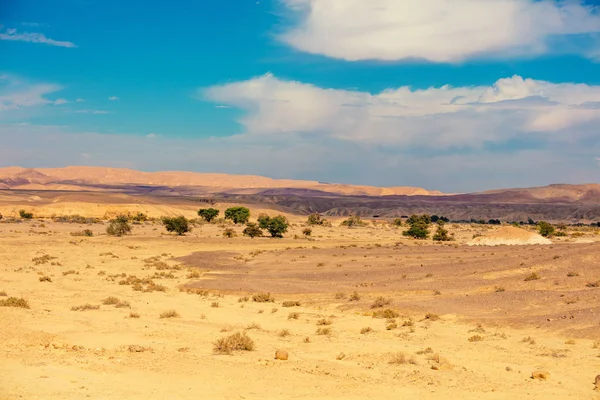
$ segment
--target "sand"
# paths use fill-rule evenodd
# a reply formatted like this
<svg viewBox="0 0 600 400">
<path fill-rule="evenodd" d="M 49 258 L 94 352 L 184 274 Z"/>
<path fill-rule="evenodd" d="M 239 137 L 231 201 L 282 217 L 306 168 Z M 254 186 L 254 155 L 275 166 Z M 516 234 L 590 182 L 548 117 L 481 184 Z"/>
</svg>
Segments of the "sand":
<svg viewBox="0 0 600 400">
<path fill-rule="evenodd" d="M 477 237 L 468 243 L 470 245 L 490 246 L 509 245 L 537 245 L 550 244 L 552 243 L 550 239 L 545 238 L 538 234 L 524 229 L 511 226 L 505 226 L 483 236 Z"/>
<path fill-rule="evenodd" d="M 223 226 L 205 224 L 182 238 L 165 233 L 159 223 L 134 224 L 133 235 L 117 239 L 105 235 L 106 224 L 83 225 L 35 220 L 16 224 L 0 223 L 0 291 L 28 300 L 31 309 L 0 307 L 0 399 L 107 399 L 361 399 L 366 397 L 380 399 L 414 398 L 431 399 L 598 399 L 593 378 L 600 373 L 599 358 L 600 289 L 585 285 L 600 279 L 598 235 L 585 233 L 592 244 L 555 243 L 514 248 L 500 246 L 490 249 L 464 245 L 480 227 L 447 225 L 459 240 L 445 245 L 406 239 L 399 230 L 383 224 L 357 229 L 337 227 L 314 227 L 311 241 L 302 237 L 302 217 L 289 216 L 294 224 L 284 239 L 222 237 Z M 229 355 L 213 354 L 213 342 L 234 332 L 245 332 L 255 343 L 254 351 L 236 351 Z M 124 276 L 153 277 L 166 291 L 140 292 L 120 283 Z M 253 294 L 269 291 L 276 301 L 265 303 L 252 302 Z M 389 308 L 399 315 L 392 320 L 372 317 L 373 312 Z M 109 295 L 129 304 L 129 308 L 101 304 Z M 547 371 L 550 377 L 545 381 L 531 379 L 532 371 Z M 287 361 L 274 360 L 278 348 L 290 353 Z M 94 237 L 71 236 L 84 229 L 92 229 Z M 390 303 L 381 308 L 371 308 L 379 296 Z M 87 303 L 100 308 L 83 311 L 70 310 Z M 160 318 L 161 313 L 175 309 L 178 318 Z M 541 275 L 539 280 L 525 281 L 533 271 Z M 284 307 L 284 301 L 298 301 L 300 306 Z M 319 328 L 330 328 L 330 334 L 316 334 Z M 82 212 L 75 204 L 63 207 Z M 349 302 L 354 291 L 361 299 Z M 47 275 L 52 281 L 39 281 Z"/>
</svg>

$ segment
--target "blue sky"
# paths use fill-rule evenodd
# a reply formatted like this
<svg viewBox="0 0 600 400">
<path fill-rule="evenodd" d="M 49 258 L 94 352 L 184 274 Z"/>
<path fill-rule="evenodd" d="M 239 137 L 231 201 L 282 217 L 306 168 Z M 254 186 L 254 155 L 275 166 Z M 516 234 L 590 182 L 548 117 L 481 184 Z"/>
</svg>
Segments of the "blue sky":
<svg viewBox="0 0 600 400">
<path fill-rule="evenodd" d="M 597 1 L 457 0 L 450 7 L 445 0 L 432 0 L 429 8 L 417 0 L 259 0 L 181 1 L 174 5 L 156 1 L 76 0 L 0 2 L 0 166 L 53 167 L 69 165 L 101 165 L 148 170 L 183 170 L 233 173 L 387 186 L 411 185 L 452 192 L 555 183 L 600 182 L 600 12 Z"/>
</svg>

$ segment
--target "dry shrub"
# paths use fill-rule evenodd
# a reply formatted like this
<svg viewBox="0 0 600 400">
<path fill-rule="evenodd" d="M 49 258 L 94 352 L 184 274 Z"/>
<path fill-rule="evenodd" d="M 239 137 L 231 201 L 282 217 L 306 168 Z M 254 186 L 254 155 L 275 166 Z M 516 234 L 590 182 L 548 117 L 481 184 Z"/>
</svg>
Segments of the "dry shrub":
<svg viewBox="0 0 600 400">
<path fill-rule="evenodd" d="M 468 338 L 469 343 L 470 342 L 476 342 L 483 341 L 484 339 L 482 336 L 478 335 L 474 335 Z"/>
<path fill-rule="evenodd" d="M 296 312 L 293 312 L 288 314 L 288 320 L 292 319 L 296 320 L 298 319 L 300 314 Z"/>
<path fill-rule="evenodd" d="M 524 281 L 530 281 L 537 280 L 541 279 L 541 277 L 537 272 L 533 272 L 535 273 L 532 273 L 525 278 Z"/>
<path fill-rule="evenodd" d="M 140 314 L 135 312 L 130 312 L 129 317 L 130 318 L 140 318 Z"/>
<path fill-rule="evenodd" d="M 335 299 L 344 299 L 346 296 L 346 294 L 342 292 L 339 292 L 335 294 Z"/>
<path fill-rule="evenodd" d="M 586 284 L 586 287 L 593 288 L 599 288 L 600 286 L 600 280 L 599 280 L 595 282 L 593 282 Z"/>
<path fill-rule="evenodd" d="M 168 310 L 166 311 L 162 311 L 164 312 L 160 313 L 160 318 L 177 318 L 181 316 L 174 310 Z"/>
<path fill-rule="evenodd" d="M 238 302 L 247 302 L 249 301 L 249 297 L 248 296 L 244 296 L 239 298 L 238 297 Z"/>
<path fill-rule="evenodd" d="M 376 298 L 374 302 L 370 307 L 373 308 L 381 308 L 389 304 L 390 304 L 390 300 L 382 296 L 380 296 Z"/>
<path fill-rule="evenodd" d="M 256 323 L 252 323 L 252 324 L 247 325 L 245 329 L 248 330 L 261 330 L 261 326 L 260 325 Z"/>
<path fill-rule="evenodd" d="M 22 308 L 29 309 L 30 307 L 28 303 L 25 299 L 21 298 L 11 297 L 6 298 L 8 299 L 4 299 L 0 300 L 0 307 L 17 307 Z M 4 291 L 5 295 L 7 294 Z"/>
<path fill-rule="evenodd" d="M 370 327 L 364 327 L 366 328 L 362 328 L 360 332 L 361 334 L 365 334 L 373 332 L 373 329 Z"/>
<path fill-rule="evenodd" d="M 0 291 L 0 296 L 6 297 L 7 296 L 7 292 L 5 291 Z"/>
<path fill-rule="evenodd" d="M 52 279 L 48 276 L 43 276 L 39 278 L 39 281 L 42 282 L 52 282 Z"/>
<path fill-rule="evenodd" d="M 281 329 L 283 330 L 279 331 L 278 336 L 281 337 L 286 337 L 291 335 L 291 334 L 288 329 Z"/>
<path fill-rule="evenodd" d="M 220 303 L 216 301 L 211 303 L 211 307 L 215 308 L 219 308 L 220 307 Z"/>
<path fill-rule="evenodd" d="M 358 301 L 360 300 L 360 296 L 356 291 L 350 296 L 349 301 Z"/>
<path fill-rule="evenodd" d="M 417 351 L 416 354 L 419 355 L 432 354 L 433 352 L 432 348 L 430 347 L 427 348 L 423 350 Z"/>
<path fill-rule="evenodd" d="M 116 305 L 118 302 L 119 304 L 119 299 L 113 295 L 102 300 L 102 304 L 105 305 Z"/>
<path fill-rule="evenodd" d="M 373 312 L 372 317 L 374 318 L 391 319 L 399 317 L 399 313 L 391 309 L 386 309 L 384 310 L 378 310 Z"/>
<path fill-rule="evenodd" d="M 250 351 L 254 350 L 255 346 L 253 340 L 244 333 L 238 332 L 228 336 L 218 339 L 213 345 L 213 351 L 218 354 L 230 354 L 234 351 Z"/>
<path fill-rule="evenodd" d="M 81 311 L 94 310 L 98 310 L 100 307 L 100 305 L 92 305 L 88 303 L 85 304 L 80 306 L 73 306 L 71 309 L 71 311 Z"/>
<path fill-rule="evenodd" d="M 527 343 L 531 345 L 535 345 L 536 343 L 535 339 L 530 336 L 528 336 L 522 340 L 523 343 Z"/>
<path fill-rule="evenodd" d="M 304 338 L 303 341 L 305 343 L 310 343 L 311 339 L 310 341 L 310 336 L 309 338 L 308 336 Z"/>
<path fill-rule="evenodd" d="M 501 286 L 496 286 L 494 290 L 494 291 L 499 293 L 501 292 L 505 292 L 505 288 Z"/>
<path fill-rule="evenodd" d="M 345 353 L 341 352 L 343 353 L 339 353 L 336 357 L 336 360 L 342 360 L 346 357 Z"/>
<path fill-rule="evenodd" d="M 257 293 L 259 294 L 255 294 L 252 296 L 252 300 L 255 302 L 275 302 L 275 298 L 269 293 Z"/>
<path fill-rule="evenodd" d="M 191 271 L 186 277 L 188 278 L 186 279 L 200 278 L 201 276 L 200 272 L 198 271 Z"/>
<path fill-rule="evenodd" d="M 412 356 L 407 358 L 406 354 L 402 353 L 403 352 L 399 352 L 394 354 L 393 354 L 388 362 L 389 364 L 394 365 L 417 364 L 416 360 Z"/>
<path fill-rule="evenodd" d="M 398 326 L 396 322 L 395 321 L 393 322 L 388 322 L 386 325 L 386 330 L 392 330 L 397 328 Z"/>
<path fill-rule="evenodd" d="M 78 274 L 80 273 L 74 270 L 70 270 L 62 272 L 63 277 L 64 276 L 72 274 Z"/>
<path fill-rule="evenodd" d="M 579 273 L 572 271 L 571 271 L 567 273 L 567 277 L 575 277 L 579 276 Z"/>
<path fill-rule="evenodd" d="M 115 304 L 115 308 L 129 308 L 131 307 L 129 302 L 125 301 L 120 301 Z"/>
<path fill-rule="evenodd" d="M 327 326 L 332 324 L 332 321 L 329 319 L 324 319 L 324 318 L 317 321 L 317 326 Z"/>
<path fill-rule="evenodd" d="M 440 317 L 436 314 L 432 313 L 428 313 L 425 315 L 425 319 L 432 321 L 436 321 L 440 319 Z"/>
<path fill-rule="evenodd" d="M 317 329 L 316 332 L 317 335 L 324 335 L 328 336 L 331 335 L 331 328 L 327 327 L 321 327 Z"/>
<path fill-rule="evenodd" d="M 301 305 L 300 301 L 284 301 L 282 304 L 283 307 L 299 307 Z"/>
</svg>

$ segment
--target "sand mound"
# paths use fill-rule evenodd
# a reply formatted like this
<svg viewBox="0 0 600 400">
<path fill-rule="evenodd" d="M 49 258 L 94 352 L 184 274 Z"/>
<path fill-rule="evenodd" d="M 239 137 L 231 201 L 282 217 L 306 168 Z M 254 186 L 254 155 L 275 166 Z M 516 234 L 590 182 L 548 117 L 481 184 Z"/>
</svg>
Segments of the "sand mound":
<svg viewBox="0 0 600 400">
<path fill-rule="evenodd" d="M 481 245 L 486 246 L 509 245 L 523 245 L 546 244 L 551 244 L 550 240 L 541 236 L 541 235 L 519 228 L 510 226 L 506 226 L 499 229 L 486 235 L 474 239 L 467 245 Z"/>
</svg>

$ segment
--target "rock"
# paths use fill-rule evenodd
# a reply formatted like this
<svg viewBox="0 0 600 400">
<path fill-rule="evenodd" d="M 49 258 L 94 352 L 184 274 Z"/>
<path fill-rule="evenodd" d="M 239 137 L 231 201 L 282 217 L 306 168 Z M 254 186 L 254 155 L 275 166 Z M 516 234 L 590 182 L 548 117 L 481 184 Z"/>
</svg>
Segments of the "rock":
<svg viewBox="0 0 600 400">
<path fill-rule="evenodd" d="M 600 374 L 595 377 L 595 383 L 594 381 L 596 388 L 596 390 L 600 390 Z"/>
<path fill-rule="evenodd" d="M 536 370 L 538 371 L 534 371 L 531 376 L 531 379 L 544 380 L 545 380 L 549 379 L 550 375 L 550 373 L 546 371 Z"/>
<path fill-rule="evenodd" d="M 283 349 L 278 349 L 275 354 L 275 359 L 280 360 L 284 360 L 282 361 L 288 360 L 288 358 L 289 356 L 287 351 Z"/>
</svg>

